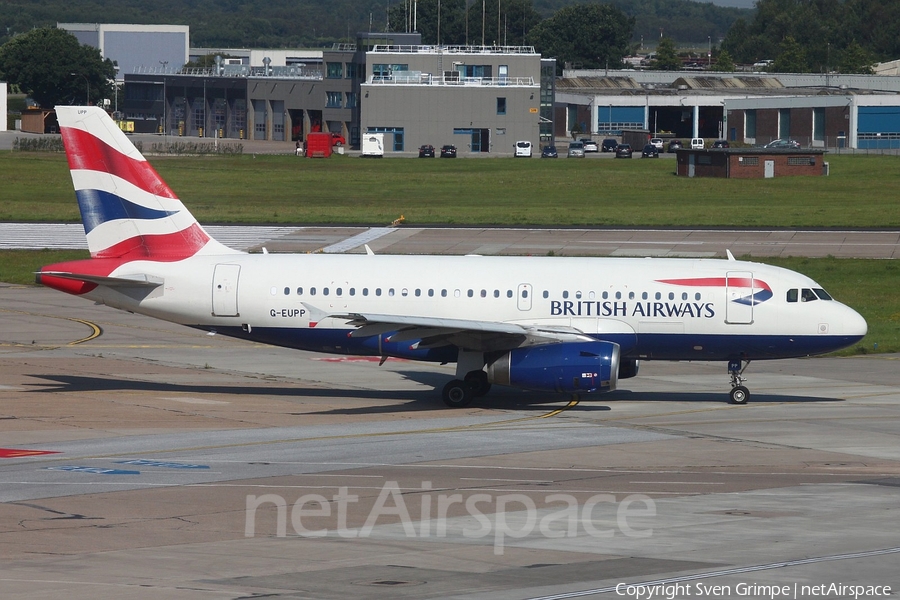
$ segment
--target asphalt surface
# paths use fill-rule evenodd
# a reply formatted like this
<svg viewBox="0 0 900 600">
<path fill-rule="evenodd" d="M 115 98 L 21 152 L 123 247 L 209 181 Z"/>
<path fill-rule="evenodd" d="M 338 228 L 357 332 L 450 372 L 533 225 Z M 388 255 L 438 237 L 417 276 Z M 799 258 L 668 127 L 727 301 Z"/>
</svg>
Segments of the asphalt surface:
<svg viewBox="0 0 900 600">
<path fill-rule="evenodd" d="M 745 230 L 735 229 L 603 229 L 467 228 L 375 227 L 205 226 L 208 232 L 225 245 L 242 250 L 282 252 L 365 252 L 365 244 L 378 253 L 403 254 L 494 254 L 578 256 L 724 257 L 728 249 L 736 256 L 766 257 L 789 256 L 856 258 L 900 258 L 900 231 Z M 25 248 L 87 249 L 83 228 L 80 224 L 42 224 L 0 223 L 0 249 Z"/>
<path fill-rule="evenodd" d="M 620 390 L 569 406 L 565 397 L 498 388 L 466 410 L 446 410 L 436 389 L 453 376 L 452 366 L 317 355 L 240 342 L 97 306 L 47 289 L 0 285 L 0 481 L 0 598 L 318 598 L 497 598 L 640 597 L 617 584 L 682 585 L 672 597 L 773 598 L 771 585 L 786 586 L 798 598 L 851 598 L 854 592 L 818 593 L 808 585 L 864 586 L 876 598 L 875 586 L 900 587 L 900 532 L 895 525 L 900 502 L 900 355 L 754 362 L 748 370 L 751 404 L 739 407 L 727 404 L 728 379 L 724 365 L 704 363 L 643 363 L 639 377 L 620 382 Z"/>
</svg>

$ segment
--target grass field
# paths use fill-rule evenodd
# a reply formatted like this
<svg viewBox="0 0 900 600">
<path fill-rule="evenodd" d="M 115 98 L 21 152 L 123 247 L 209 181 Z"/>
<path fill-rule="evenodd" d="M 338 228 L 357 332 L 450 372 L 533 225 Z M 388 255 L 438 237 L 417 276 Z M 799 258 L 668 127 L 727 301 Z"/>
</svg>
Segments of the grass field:
<svg viewBox="0 0 900 600">
<path fill-rule="evenodd" d="M 674 161 L 669 158 L 656 160 L 564 159 L 551 160 L 481 159 L 399 159 L 367 160 L 343 155 L 320 161 L 290 156 L 248 155 L 227 157 L 151 157 L 152 164 L 202 223 L 386 224 L 403 214 L 409 224 L 529 225 L 548 226 L 821 227 L 846 228 L 900 227 L 900 158 L 891 156 L 829 156 L 830 177 L 790 177 L 762 180 L 691 179 L 673 176 Z M 3 183 L 0 221 L 79 221 L 66 163 L 62 155 L 2 152 L 0 156 L 0 179 Z"/>
<path fill-rule="evenodd" d="M 332 223 L 382 225 L 404 214 L 409 224 L 755 227 L 900 228 L 900 158 L 889 156 L 830 156 L 831 176 L 748 180 L 688 179 L 673 176 L 674 160 L 517 160 L 510 158 L 466 160 L 362 159 L 339 155 L 327 160 L 300 159 L 293 156 L 248 155 L 225 157 L 151 158 L 151 162 L 202 223 Z M 869 333 L 859 346 L 844 353 L 900 352 L 900 268 L 893 260 L 755 259 L 797 270 L 817 280 L 837 298 L 858 310 L 869 322 Z M 0 221 L 80 221 L 66 163 L 63 155 L 2 152 L 0 156 Z M 86 252 L 0 251 L 0 281 L 29 284 L 40 265 L 87 256 Z"/>
<path fill-rule="evenodd" d="M 867 353 L 900 352 L 900 304 L 897 292 L 900 288 L 900 266 L 894 261 L 861 260 L 826 258 L 817 259 L 805 258 L 771 259 L 767 258 L 754 260 L 784 267 L 804 273 L 817 281 L 837 299 L 853 307 L 865 317 L 869 326 L 869 332 L 858 346 L 840 352 L 844 355 Z M 46 264 L 89 257 L 86 251 L 17 251 L 0 251 L 0 281 L 22 284 L 31 284 L 34 280 L 33 273 Z"/>
</svg>

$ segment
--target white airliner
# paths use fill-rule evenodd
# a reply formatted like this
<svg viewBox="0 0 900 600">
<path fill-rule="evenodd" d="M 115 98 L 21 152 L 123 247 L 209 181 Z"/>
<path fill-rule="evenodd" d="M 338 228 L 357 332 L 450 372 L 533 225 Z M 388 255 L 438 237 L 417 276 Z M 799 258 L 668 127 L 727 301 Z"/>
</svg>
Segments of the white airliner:
<svg viewBox="0 0 900 600">
<path fill-rule="evenodd" d="M 456 363 L 456 377 L 443 388 L 443 400 L 451 407 L 465 406 L 495 383 L 526 389 L 574 394 L 613 391 L 620 379 L 637 375 L 639 360 L 726 361 L 731 378 L 730 402 L 744 403 L 750 398 L 742 374 L 750 360 L 798 357 L 833 351 L 856 343 L 867 333 L 866 321 L 852 309 L 832 299 L 814 280 L 783 268 L 729 259 L 664 259 L 531 257 L 248 254 L 230 249 L 213 240 L 105 112 L 98 107 L 57 107 L 57 114 L 92 258 L 46 266 L 37 275 L 38 283 L 113 307 L 242 339 L 309 351 Z"/>
</svg>

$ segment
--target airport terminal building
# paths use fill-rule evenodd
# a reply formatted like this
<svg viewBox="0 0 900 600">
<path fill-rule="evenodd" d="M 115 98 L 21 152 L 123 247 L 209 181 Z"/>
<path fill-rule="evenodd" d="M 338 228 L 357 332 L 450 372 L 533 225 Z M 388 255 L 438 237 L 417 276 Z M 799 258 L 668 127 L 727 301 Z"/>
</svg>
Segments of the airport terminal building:
<svg viewBox="0 0 900 600">
<path fill-rule="evenodd" d="M 303 140 L 311 130 L 342 133 L 350 145 L 357 146 L 362 132 L 385 133 L 386 152 L 412 151 L 424 144 L 457 146 L 460 153 L 512 153 L 516 140 L 529 140 L 537 147 L 542 129 L 547 140 L 552 136 L 552 105 L 555 61 L 542 60 L 532 47 L 422 46 L 419 34 L 359 34 L 357 44 L 339 44 L 322 52 L 319 61 L 312 57 L 278 66 L 265 56 L 262 65 L 249 64 L 249 60 L 218 59 L 212 68 L 167 70 L 147 66 L 125 76 L 125 97 L 121 105 L 124 120 L 131 122 L 135 132 L 155 132 L 176 135 L 281 141 Z"/>
</svg>

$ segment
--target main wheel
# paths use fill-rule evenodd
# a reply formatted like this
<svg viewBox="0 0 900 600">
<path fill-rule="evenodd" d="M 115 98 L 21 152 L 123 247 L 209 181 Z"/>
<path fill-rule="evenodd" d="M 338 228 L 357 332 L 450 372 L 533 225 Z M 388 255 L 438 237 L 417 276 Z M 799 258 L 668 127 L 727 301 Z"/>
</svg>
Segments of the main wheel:
<svg viewBox="0 0 900 600">
<path fill-rule="evenodd" d="M 748 388 L 741 386 L 736 386 L 731 390 L 730 395 L 730 403 L 735 404 L 742 405 L 747 403 L 749 399 L 750 395 Z"/>
<path fill-rule="evenodd" d="M 471 388 L 466 382 L 454 379 L 446 384 L 442 391 L 443 402 L 449 407 L 454 408 L 461 408 L 470 404 L 473 398 L 473 394 Z"/>
</svg>

